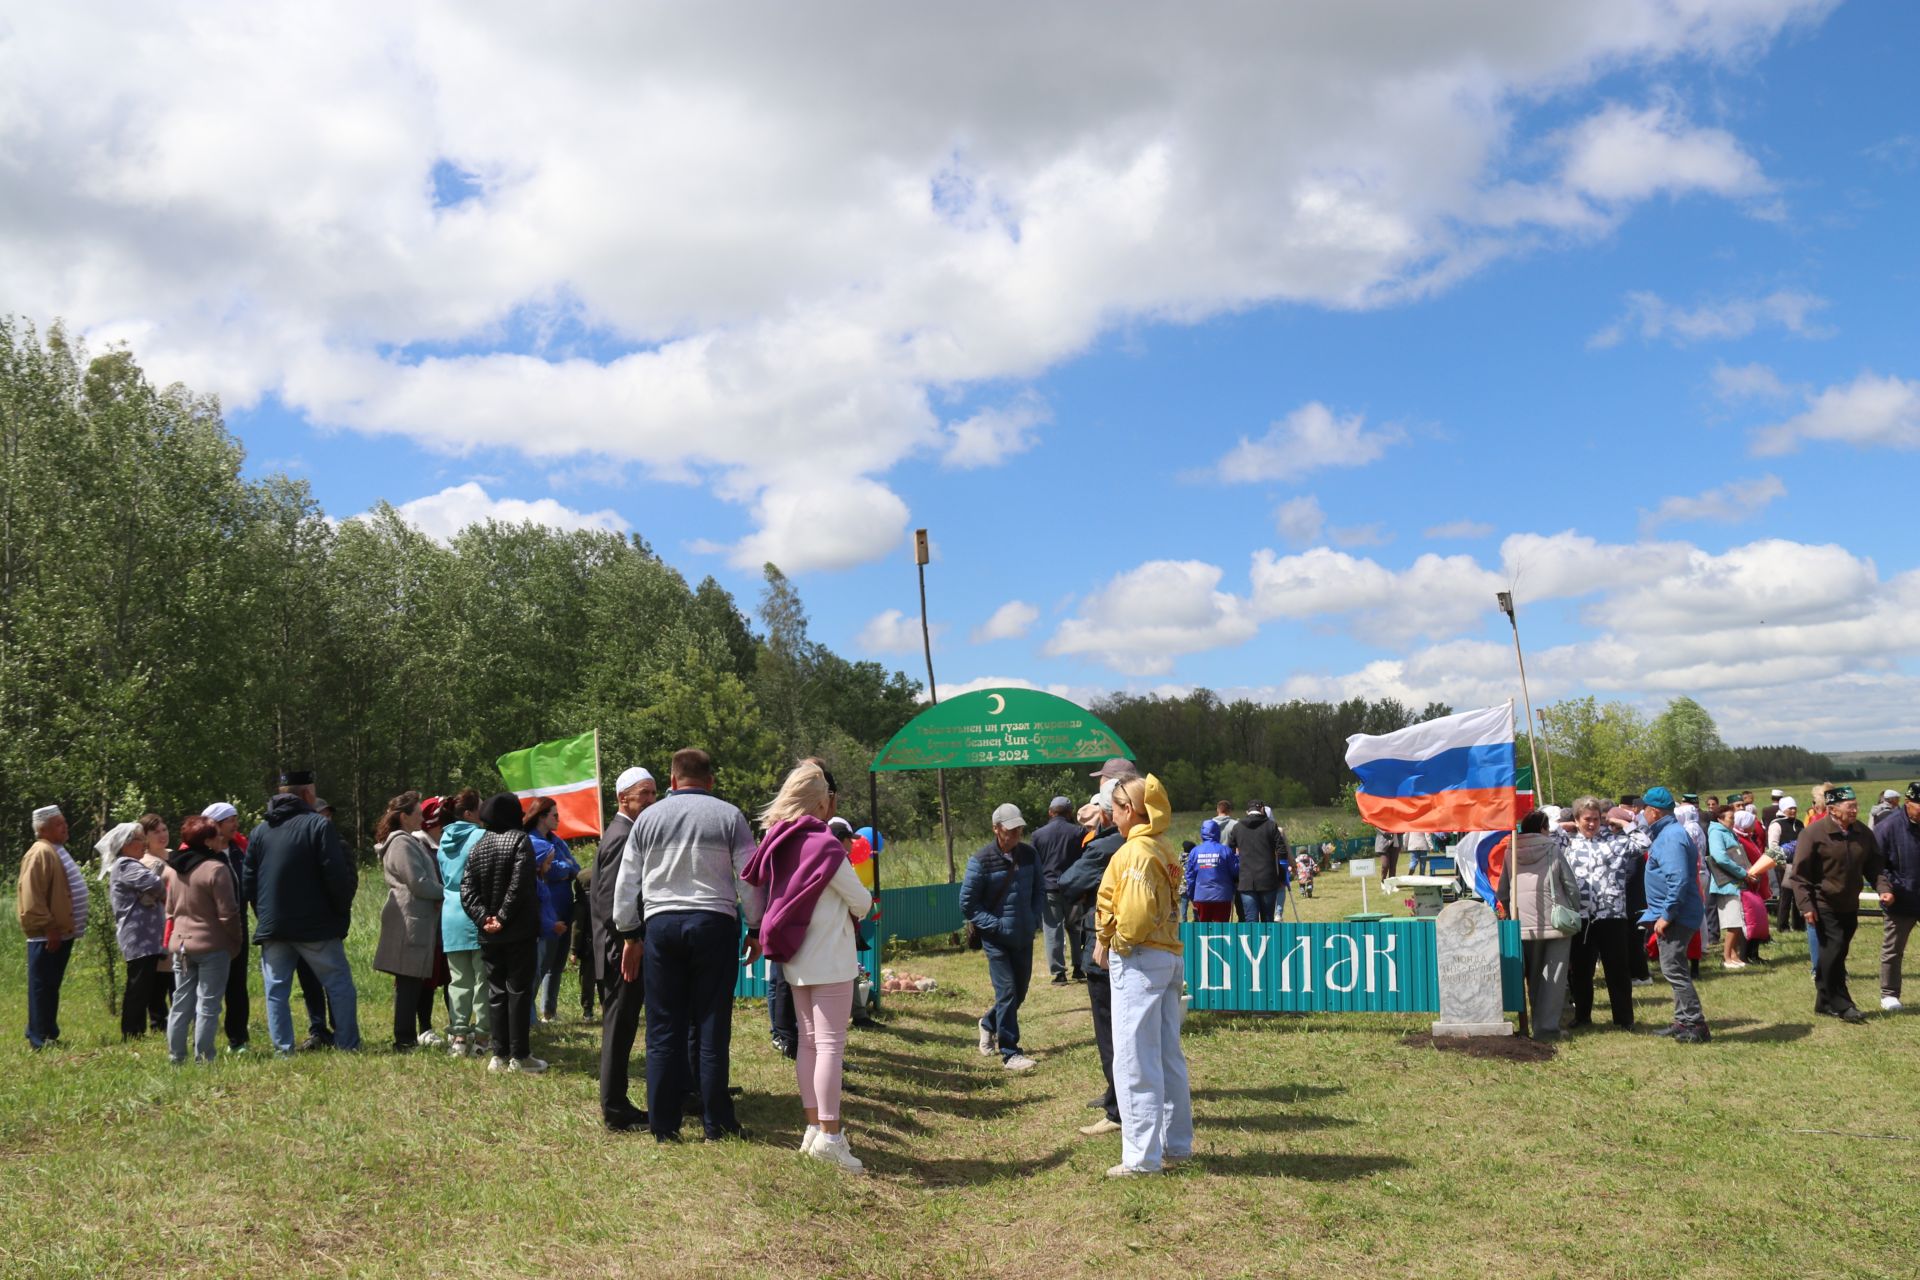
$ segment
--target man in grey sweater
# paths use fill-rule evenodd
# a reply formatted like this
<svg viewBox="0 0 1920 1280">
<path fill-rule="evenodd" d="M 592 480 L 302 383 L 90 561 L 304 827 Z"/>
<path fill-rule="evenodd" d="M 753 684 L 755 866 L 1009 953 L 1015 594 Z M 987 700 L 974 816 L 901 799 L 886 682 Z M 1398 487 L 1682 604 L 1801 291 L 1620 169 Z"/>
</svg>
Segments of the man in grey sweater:
<svg viewBox="0 0 1920 1280">
<path fill-rule="evenodd" d="M 698 1039 L 698 1082 L 706 1137 L 711 1141 L 741 1133 L 728 1088 L 732 998 L 742 958 L 739 942 L 741 918 L 747 925 L 746 963 L 757 957 L 762 893 L 739 878 L 756 845 L 748 819 L 737 807 L 713 795 L 714 769 L 708 753 L 691 747 L 674 753 L 668 794 L 636 818 L 616 878 L 613 917 L 615 931 L 623 940 L 622 973 L 630 983 L 643 975 L 646 995 L 648 1126 L 658 1141 L 678 1139 L 684 1095 L 694 1083 L 686 1079 L 686 1046 L 690 1032 Z"/>
</svg>

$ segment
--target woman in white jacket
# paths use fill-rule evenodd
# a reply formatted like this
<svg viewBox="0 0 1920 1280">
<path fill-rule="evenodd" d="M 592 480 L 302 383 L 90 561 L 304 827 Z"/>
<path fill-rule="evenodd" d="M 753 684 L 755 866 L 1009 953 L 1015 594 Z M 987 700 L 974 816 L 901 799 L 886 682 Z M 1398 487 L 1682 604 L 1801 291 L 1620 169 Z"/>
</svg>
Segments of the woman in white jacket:
<svg viewBox="0 0 1920 1280">
<path fill-rule="evenodd" d="M 1527 814 L 1503 867 L 1499 896 L 1506 915 L 1520 924 L 1523 965 L 1534 1039 L 1557 1039 L 1561 1036 L 1560 1020 L 1566 997 L 1572 937 L 1579 927 L 1580 901 L 1577 880 L 1560 842 L 1547 833 L 1549 814 L 1539 808 Z M 1556 928 L 1556 907 L 1561 918 Z"/>
<path fill-rule="evenodd" d="M 846 1039 L 858 970 L 854 930 L 873 900 L 852 866 L 844 846 L 826 825 L 838 803 L 832 777 L 817 760 L 797 764 L 760 818 L 766 833 L 744 870 L 742 879 L 765 890 L 769 902 L 761 921 L 760 944 L 769 959 L 780 963 L 793 993 L 799 1036 L 795 1075 L 807 1125 L 801 1152 L 852 1173 L 864 1172 L 862 1163 L 852 1155 L 841 1127 L 840 1100 Z"/>
</svg>

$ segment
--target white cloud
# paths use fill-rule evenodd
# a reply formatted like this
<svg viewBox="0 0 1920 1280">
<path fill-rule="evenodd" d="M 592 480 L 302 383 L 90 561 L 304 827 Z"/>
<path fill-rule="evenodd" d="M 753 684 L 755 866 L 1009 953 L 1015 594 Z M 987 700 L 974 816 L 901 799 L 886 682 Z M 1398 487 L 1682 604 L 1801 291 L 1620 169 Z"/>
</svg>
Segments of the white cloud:
<svg viewBox="0 0 1920 1280">
<path fill-rule="evenodd" d="M 588 512 L 574 510 L 549 497 L 531 501 L 513 498 L 492 498 L 479 483 L 469 482 L 400 504 L 395 510 L 404 521 L 431 537 L 445 542 L 469 525 L 495 521 L 512 524 L 532 523 L 563 531 L 592 530 L 625 533 L 630 528 L 627 522 L 611 509 Z"/>
<path fill-rule="evenodd" d="M 1460 519 L 1429 527 L 1423 531 L 1426 538 L 1438 540 L 1475 540 L 1487 537 L 1495 532 L 1495 528 L 1491 523 L 1469 519 Z"/>
<path fill-rule="evenodd" d="M 972 642 L 977 644 L 1000 640 L 1015 639 L 1025 636 L 1039 617 L 1040 611 L 1036 606 L 1017 599 L 1000 605 L 983 625 L 974 629 L 971 635 Z"/>
<path fill-rule="evenodd" d="M 1253 610 L 1262 618 L 1311 619 L 1351 615 L 1354 628 L 1363 634 L 1444 636 L 1474 625 L 1494 608 L 1494 594 L 1505 586 L 1504 580 L 1467 556 L 1421 555 L 1405 570 L 1389 570 L 1377 562 L 1322 547 L 1284 558 L 1268 550 L 1256 551 L 1251 568 Z"/>
<path fill-rule="evenodd" d="M 1741 366 L 1716 365 L 1711 374 L 1715 395 L 1720 399 L 1730 403 L 1751 400 L 1785 399 L 1791 394 L 1790 390 L 1770 367 L 1756 362 Z"/>
<path fill-rule="evenodd" d="M 973 468 L 998 465 L 1008 457 L 1031 449 L 1036 442 L 1035 428 L 1051 420 L 1051 414 L 1042 400 L 1029 396 L 1005 407 L 985 409 L 946 428 L 950 441 L 943 454 L 943 462 L 950 467 Z"/>
<path fill-rule="evenodd" d="M 1779 741 L 1783 725 L 1792 726 L 1794 739 L 1819 747 L 1911 744 L 1920 713 L 1912 699 L 1920 681 L 1900 668 L 1920 653 L 1920 569 L 1880 580 L 1873 564 L 1838 547 L 1766 539 L 1716 555 L 1687 547 L 1685 564 L 1638 584 L 1616 588 L 1583 610 L 1589 638 L 1528 651 L 1528 669 L 1536 702 L 1583 691 L 1635 701 L 1660 701 L 1683 694 L 1698 698 L 1715 711 L 1730 742 Z M 1279 697 L 1393 697 L 1416 706 L 1437 698 L 1459 707 L 1490 704 L 1518 694 L 1511 647 L 1497 642 L 1461 638 L 1343 672 L 1301 673 L 1278 688 Z"/>
<path fill-rule="evenodd" d="M 857 634 L 855 643 L 863 652 L 881 654 L 921 653 L 923 648 L 921 621 L 918 615 L 905 615 L 899 609 L 888 609 L 871 618 Z M 936 641 L 944 629 L 943 624 L 933 624 L 929 630 Z"/>
<path fill-rule="evenodd" d="M 1634 585 L 1684 568 L 1692 548 L 1683 543 L 1657 542 L 1608 544 L 1570 530 L 1550 535 L 1516 533 L 1501 541 L 1501 559 L 1504 576 L 1520 602 L 1564 598 L 1577 598 Z"/>
<path fill-rule="evenodd" d="M 731 548 L 729 561 L 737 568 L 752 569 L 770 561 L 789 574 L 845 568 L 884 557 L 899 546 L 908 524 L 908 508 L 898 496 L 876 481 L 857 479 L 829 480 L 798 489 L 780 488 L 766 490 L 754 506 L 760 529 Z"/>
<path fill-rule="evenodd" d="M 538 7 L 402 6 L 343 0 L 290 23 L 261 21 L 254 6 L 215 0 L 185 8 L 52 4 L 17 7 L 0 48 L 0 190 L 0 267 L 13 309 L 67 320 L 96 342 L 126 338 L 161 384 L 178 378 L 241 409 L 269 395 L 320 425 L 400 435 L 451 454 L 493 446 L 556 460 L 585 454 L 641 464 L 653 478 L 707 484 L 763 521 L 736 554 L 827 566 L 868 559 L 892 537 L 892 512 L 857 531 L 772 527 L 823 471 L 876 482 L 905 458 L 932 451 L 967 466 L 1004 458 L 1031 439 L 1017 409 L 943 430 L 930 395 L 1034 376 L 1134 320 L 1185 323 L 1271 301 L 1368 308 L 1432 294 L 1554 231 L 1601 233 L 1645 195 L 1695 189 L 1746 198 L 1765 189 L 1756 166 L 1728 133 L 1688 126 L 1675 106 L 1610 110 L 1572 131 L 1565 179 L 1527 186 L 1523 136 L 1532 105 L 1630 69 L 1741 60 L 1827 0 L 1629 0 L 1603 7 L 1467 0 L 1404 7 L 1386 24 L 1366 8 L 1269 5 L 1182 12 L 1143 2 L 1109 5 L 1092 25 L 1046 6 L 723 11 L 566 3 Z M 432 174 L 441 163 L 473 176 L 474 198 L 435 208 Z"/>
<path fill-rule="evenodd" d="M 1828 306 L 1827 300 L 1805 292 L 1782 290 L 1760 297 L 1730 299 L 1689 308 L 1671 305 L 1652 292 L 1629 292 L 1623 315 L 1589 339 L 1589 348 L 1610 348 L 1632 334 L 1649 341 L 1665 338 L 1676 344 L 1744 338 L 1766 324 L 1799 336 L 1808 338 L 1829 337 L 1832 331 L 1813 324 L 1811 317 Z"/>
<path fill-rule="evenodd" d="M 1046 647 L 1047 654 L 1088 656 L 1128 675 L 1157 675 L 1171 670 L 1175 656 L 1242 643 L 1253 635 L 1258 626 L 1245 601 L 1216 589 L 1223 572 L 1217 567 L 1197 561 L 1152 561 L 1114 577 L 1105 586 L 1083 598 L 1077 614 L 1063 621 Z"/>
<path fill-rule="evenodd" d="M 1639 523 L 1642 534 L 1647 535 L 1669 523 L 1706 520 L 1735 523 L 1758 516 L 1769 504 L 1788 493 L 1785 484 L 1776 475 L 1768 474 L 1743 481 L 1737 481 L 1695 494 L 1669 496 L 1652 510 L 1642 510 Z"/>
<path fill-rule="evenodd" d="M 1297 480 L 1315 469 L 1366 465 L 1382 457 L 1388 447 L 1402 439 L 1400 430 L 1391 426 L 1368 432 L 1363 415 L 1354 414 L 1337 417 L 1325 405 L 1313 401 L 1291 412 L 1287 417 L 1271 424 L 1265 435 L 1255 442 L 1245 437 L 1219 461 L 1214 470 L 1217 479 L 1231 484 Z"/>
<path fill-rule="evenodd" d="M 1835 441 L 1867 448 L 1920 449 L 1920 382 L 1862 372 L 1851 384 L 1831 386 L 1810 397 L 1805 411 L 1786 421 L 1759 429 L 1753 436 L 1753 451 L 1766 456 L 1793 452 L 1804 441 Z"/>
<path fill-rule="evenodd" d="M 1638 110 L 1616 102 L 1573 127 L 1567 134 L 1563 179 L 1570 188 L 1606 203 L 1642 200 L 1658 194 L 1679 195 L 1700 192 L 1732 197 L 1754 196 L 1769 190 L 1759 166 L 1730 133 L 1717 128 L 1693 127 L 1675 107 L 1661 103 Z"/>
<path fill-rule="evenodd" d="M 1275 510 L 1275 527 L 1280 536 L 1289 542 L 1298 545 L 1311 544 L 1319 539 L 1326 522 L 1325 514 L 1317 498 L 1310 494 L 1285 501 Z"/>
<path fill-rule="evenodd" d="M 1393 536 L 1379 521 L 1362 525 L 1335 527 L 1328 531 L 1331 541 L 1342 547 L 1360 547 L 1383 546 L 1393 541 Z"/>
</svg>

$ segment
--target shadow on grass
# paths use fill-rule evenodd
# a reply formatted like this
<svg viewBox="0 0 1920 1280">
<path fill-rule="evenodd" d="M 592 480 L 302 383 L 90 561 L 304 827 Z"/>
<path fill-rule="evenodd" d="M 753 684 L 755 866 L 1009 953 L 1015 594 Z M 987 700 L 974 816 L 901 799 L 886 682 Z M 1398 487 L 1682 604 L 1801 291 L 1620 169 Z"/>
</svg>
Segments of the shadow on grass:
<svg viewBox="0 0 1920 1280">
<path fill-rule="evenodd" d="M 960 1115 L 979 1120 L 991 1120 L 1033 1105 L 1038 1099 L 1003 1093 L 989 1096 L 976 1092 L 959 1095 L 917 1092 L 889 1087 L 885 1085 L 849 1078 L 844 1085 L 847 1096 L 860 1099 L 865 1104 L 909 1111 L 922 1110 L 949 1115 Z"/>
<path fill-rule="evenodd" d="M 1192 1096 L 1195 1102 L 1239 1099 L 1280 1102 L 1297 1102 L 1346 1092 L 1344 1086 L 1300 1084 L 1296 1085 L 1275 1085 L 1240 1087 L 1211 1087 L 1193 1091 Z"/>
<path fill-rule="evenodd" d="M 1217 1128 L 1248 1132 L 1300 1132 L 1312 1130 L 1352 1126 L 1356 1122 L 1350 1119 L 1315 1113 L 1268 1113 L 1248 1115 L 1218 1115 L 1203 1112 L 1195 1116 L 1196 1127 L 1202 1129 Z"/>
<path fill-rule="evenodd" d="M 1376 1174 L 1412 1168 L 1411 1161 L 1395 1156 L 1371 1156 L 1251 1152 L 1238 1154 L 1200 1155 L 1193 1162 L 1197 1171 L 1208 1175 L 1250 1177 L 1282 1177 L 1315 1182 L 1353 1181 Z"/>
<path fill-rule="evenodd" d="M 871 1170 L 877 1173 L 894 1174 L 928 1187 L 977 1186 L 1008 1179 L 1024 1179 L 1037 1172 L 1059 1166 L 1067 1162 L 1075 1148 L 1064 1147 L 1039 1157 L 1008 1160 L 995 1160 L 975 1158 L 933 1159 L 918 1158 L 911 1152 L 898 1156 L 888 1151 L 876 1151 L 868 1163 Z"/>
<path fill-rule="evenodd" d="M 1715 1028 L 1713 1034 L 1715 1042 L 1728 1041 L 1743 1043 L 1787 1043 L 1801 1039 L 1811 1034 L 1812 1024 L 1798 1023 L 1788 1023 L 1762 1026 L 1749 1031 L 1726 1033 Z"/>
<path fill-rule="evenodd" d="M 872 1073 L 880 1076 L 905 1077 L 923 1081 L 935 1088 L 949 1091 L 972 1090 L 1003 1083 L 1001 1076 L 989 1074 L 984 1075 L 955 1068 L 967 1061 L 956 1054 L 954 1058 L 934 1059 L 912 1054 L 898 1053 L 862 1047 L 853 1061 L 862 1076 Z M 982 1058 L 982 1064 L 998 1066 L 997 1062 Z M 970 1046 L 966 1053 L 978 1058 Z"/>
</svg>

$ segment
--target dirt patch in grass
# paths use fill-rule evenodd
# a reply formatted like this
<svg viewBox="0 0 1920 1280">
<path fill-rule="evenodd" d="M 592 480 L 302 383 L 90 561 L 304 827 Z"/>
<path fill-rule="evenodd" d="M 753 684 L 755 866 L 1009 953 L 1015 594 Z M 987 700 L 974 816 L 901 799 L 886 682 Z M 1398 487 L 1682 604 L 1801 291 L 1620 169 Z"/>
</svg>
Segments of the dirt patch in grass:
<svg viewBox="0 0 1920 1280">
<path fill-rule="evenodd" d="M 1429 1033 L 1409 1033 L 1402 1038 L 1402 1044 L 1409 1048 L 1429 1048 L 1476 1058 L 1523 1062 L 1539 1062 L 1551 1060 L 1556 1054 L 1556 1047 L 1520 1036 L 1436 1037 Z"/>
</svg>

